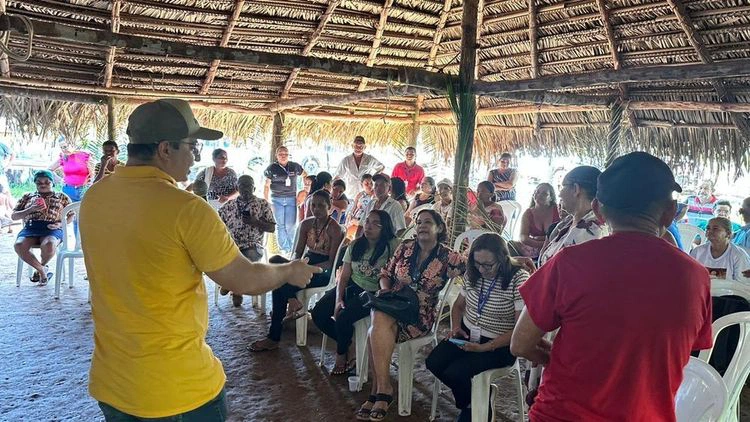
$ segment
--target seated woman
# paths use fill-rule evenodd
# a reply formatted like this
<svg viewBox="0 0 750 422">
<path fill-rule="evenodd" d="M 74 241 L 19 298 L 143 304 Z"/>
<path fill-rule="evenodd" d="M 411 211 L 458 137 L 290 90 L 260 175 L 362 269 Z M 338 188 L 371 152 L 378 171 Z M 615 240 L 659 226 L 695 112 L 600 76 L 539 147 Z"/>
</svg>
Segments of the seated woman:
<svg viewBox="0 0 750 422">
<path fill-rule="evenodd" d="M 311 187 L 311 192 L 315 192 L 319 190 L 323 190 L 328 192 L 330 194 L 332 191 L 332 183 L 333 179 L 330 173 L 326 172 L 320 172 L 315 176 L 315 180 Z M 313 216 L 310 203 L 311 204 L 312 196 L 308 195 L 305 202 L 305 213 L 304 215 L 306 219 Z"/>
<path fill-rule="evenodd" d="M 465 264 L 462 256 L 454 252 L 443 244 L 447 238 L 446 226 L 439 214 L 433 210 L 426 209 L 419 212 L 416 219 L 416 240 L 405 241 L 400 245 L 387 265 L 381 272 L 379 282 L 380 286 L 379 295 L 385 292 L 411 288 L 415 290 L 418 298 L 418 317 L 416 323 L 411 324 L 398 320 L 393 316 L 379 310 L 372 310 L 372 323 L 369 335 L 370 349 L 374 379 L 370 396 L 355 414 L 358 420 L 378 421 L 384 419 L 388 409 L 393 400 L 393 388 L 390 381 L 390 364 L 395 344 L 427 335 L 430 331 L 437 317 L 438 295 L 449 279 L 464 273 Z"/>
<path fill-rule="evenodd" d="M 419 193 L 416 194 L 414 198 L 410 203 L 408 208 L 405 214 L 407 226 L 411 224 L 411 214 L 417 207 L 428 204 L 434 204 L 436 192 L 435 182 L 432 177 L 425 177 L 422 182 Z"/>
<path fill-rule="evenodd" d="M 519 242 L 511 242 L 516 250 L 520 251 L 523 256 L 537 259 L 546 239 L 546 233 L 548 228 L 560 220 L 554 189 L 549 183 L 542 183 L 537 186 L 535 191 L 529 208 L 523 213 L 521 223 L 520 238 Z"/>
<path fill-rule="evenodd" d="M 706 231 L 707 243 L 694 247 L 689 254 L 708 269 L 711 278 L 739 281 L 748 281 L 743 272 L 747 273 L 750 269 L 750 257 L 742 248 L 732 243 L 731 221 L 726 218 L 722 217 L 716 217 L 708 220 Z"/>
<path fill-rule="evenodd" d="M 349 205 L 349 199 L 345 196 L 346 185 L 344 181 L 338 178 L 337 180 L 333 181 L 331 193 L 332 203 L 332 211 L 331 215 L 334 220 L 340 224 L 344 224 L 346 220 L 346 212 Z"/>
<path fill-rule="evenodd" d="M 376 292 L 379 288 L 378 279 L 380 272 L 395 251 L 398 243 L 392 222 L 387 212 L 380 210 L 373 210 L 364 221 L 363 235 L 352 242 L 344 254 L 343 264 L 336 288 L 329 290 L 317 303 L 311 312 L 313 321 L 323 333 L 337 341 L 337 353 L 336 362 L 331 374 L 336 375 L 347 374 L 354 366 L 355 358 L 352 342 L 355 322 L 369 315 L 369 309 L 363 307 L 359 295 L 364 291 Z"/>
<path fill-rule="evenodd" d="M 505 240 L 497 233 L 485 233 L 476 238 L 469 251 L 463 291 L 453 305 L 451 316 L 453 330 L 450 336 L 436 346 L 426 360 L 426 366 L 441 382 L 450 387 L 453 392 L 457 408 L 461 410 L 458 421 L 471 421 L 471 380 L 473 376 L 490 369 L 511 366 L 515 361 L 515 357 L 511 355 L 509 347 L 513 330 L 524 304 L 518 290 L 519 286 L 528 279 L 529 274 L 520 263 L 511 258 Z M 457 339 L 469 342 L 461 345 L 449 340 Z"/>
<path fill-rule="evenodd" d="M 314 274 L 307 288 L 322 287 L 328 284 L 334 264 L 335 255 L 344 237 L 344 228 L 330 217 L 330 211 L 332 206 L 330 194 L 324 190 L 317 190 L 310 196 L 310 210 L 314 216 L 304 220 L 300 223 L 299 236 L 295 245 L 294 259 L 299 259 L 303 256 L 309 260 L 309 264 L 318 266 L 324 270 L 321 274 Z M 266 338 L 252 343 L 249 347 L 250 351 L 259 352 L 277 349 L 281 336 L 283 322 L 307 316 L 307 312 L 296 298 L 296 294 L 300 289 L 290 284 L 286 284 L 272 291 L 272 310 L 270 327 Z M 284 257 L 274 256 L 269 259 L 269 263 L 282 263 L 287 261 Z M 285 312 L 289 303 L 289 313 Z M 308 252 L 304 253 L 306 247 Z"/>
<path fill-rule="evenodd" d="M 477 202 L 472 207 L 470 204 L 470 211 L 468 217 L 468 221 L 470 229 L 486 229 L 501 234 L 507 221 L 501 206 L 494 201 L 495 190 L 493 184 L 487 181 L 481 181 L 478 186 L 476 194 Z"/>
<path fill-rule="evenodd" d="M 306 211 L 306 201 L 311 191 L 312 186 L 316 179 L 316 175 L 309 175 L 304 178 L 303 190 L 299 191 L 296 198 L 296 202 L 298 209 L 298 219 L 300 222 L 305 219 Z"/>
<path fill-rule="evenodd" d="M 46 265 L 54 256 L 57 245 L 63 240 L 62 219 L 62 210 L 71 203 L 70 197 L 63 193 L 53 192 L 53 174 L 47 170 L 39 170 L 34 176 L 34 182 L 38 188 L 36 192 L 24 194 L 17 203 L 11 216 L 13 220 L 23 219 L 24 226 L 18 235 L 14 248 L 16 253 L 23 261 L 36 270 L 31 278 L 31 282 L 37 282 L 41 285 L 46 285 L 52 274 Z M 32 246 L 40 246 L 41 252 L 41 262 L 31 251 Z M 72 215 L 67 218 L 68 223 L 72 220 Z"/>
<path fill-rule="evenodd" d="M 396 177 L 390 178 L 391 184 L 391 189 L 390 196 L 400 204 L 405 213 L 409 206 L 407 198 L 406 189 L 406 185 L 403 179 Z"/>
</svg>

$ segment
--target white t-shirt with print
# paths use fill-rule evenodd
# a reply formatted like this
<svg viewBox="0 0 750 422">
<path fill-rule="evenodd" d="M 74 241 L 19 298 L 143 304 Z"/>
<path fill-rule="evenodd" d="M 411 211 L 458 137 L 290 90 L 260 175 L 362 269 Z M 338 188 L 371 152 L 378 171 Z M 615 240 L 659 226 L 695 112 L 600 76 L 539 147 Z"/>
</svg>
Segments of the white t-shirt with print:
<svg viewBox="0 0 750 422">
<path fill-rule="evenodd" d="M 750 281 L 742 275 L 743 271 L 750 269 L 750 256 L 740 247 L 731 243 L 725 252 L 719 258 L 713 258 L 710 249 L 710 243 L 706 243 L 692 249 L 689 254 L 700 263 L 707 268 L 712 278 L 739 281 Z"/>
</svg>

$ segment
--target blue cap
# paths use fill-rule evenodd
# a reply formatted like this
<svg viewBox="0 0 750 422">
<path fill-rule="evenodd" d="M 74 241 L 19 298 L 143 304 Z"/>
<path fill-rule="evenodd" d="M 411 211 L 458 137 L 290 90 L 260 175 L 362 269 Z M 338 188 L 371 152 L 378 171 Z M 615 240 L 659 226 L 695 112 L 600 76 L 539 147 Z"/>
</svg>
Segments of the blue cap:
<svg viewBox="0 0 750 422">
<path fill-rule="evenodd" d="M 644 152 L 632 152 L 616 159 L 598 178 L 598 187 L 596 197 L 600 203 L 620 209 L 641 209 L 655 201 L 671 198 L 672 192 L 682 192 L 681 186 L 677 184 L 670 168 L 665 162 L 654 156 Z"/>
</svg>

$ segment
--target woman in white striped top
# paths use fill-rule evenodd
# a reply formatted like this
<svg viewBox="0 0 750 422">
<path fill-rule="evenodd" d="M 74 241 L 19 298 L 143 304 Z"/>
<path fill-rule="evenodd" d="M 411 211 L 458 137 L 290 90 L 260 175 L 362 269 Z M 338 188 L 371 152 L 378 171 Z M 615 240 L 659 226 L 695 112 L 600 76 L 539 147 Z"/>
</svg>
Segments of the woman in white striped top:
<svg viewBox="0 0 750 422">
<path fill-rule="evenodd" d="M 453 306 L 451 320 L 453 329 L 449 337 L 437 345 L 427 359 L 426 366 L 442 382 L 451 388 L 455 398 L 456 406 L 462 411 L 457 421 L 471 421 L 471 378 L 483 371 L 512 365 L 515 361 L 509 350 L 510 340 L 517 320 L 524 305 L 517 288 L 530 276 L 521 264 L 509 256 L 507 244 L 497 233 L 487 233 L 480 236 L 473 242 L 469 253 L 463 290 Z"/>
</svg>

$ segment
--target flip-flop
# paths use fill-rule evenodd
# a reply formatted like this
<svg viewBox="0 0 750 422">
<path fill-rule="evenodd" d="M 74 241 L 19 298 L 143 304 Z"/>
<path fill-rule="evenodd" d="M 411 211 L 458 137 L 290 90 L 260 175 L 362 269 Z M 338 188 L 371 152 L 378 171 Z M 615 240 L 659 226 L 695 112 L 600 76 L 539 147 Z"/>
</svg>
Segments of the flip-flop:
<svg viewBox="0 0 750 422">
<path fill-rule="evenodd" d="M 35 271 L 34 272 L 30 278 L 30 281 L 34 283 L 38 283 L 40 280 L 40 276 L 39 272 Z"/>
<path fill-rule="evenodd" d="M 282 320 L 282 324 L 284 324 L 290 321 L 293 321 L 306 316 L 308 313 L 307 311 L 301 308 L 291 313 L 286 315 Z"/>
<path fill-rule="evenodd" d="M 347 374 L 356 368 L 356 359 L 352 359 L 347 361 L 344 365 L 345 366 L 339 366 L 335 365 L 333 369 L 331 371 L 331 375 L 343 375 Z"/>
<path fill-rule="evenodd" d="M 279 348 L 279 347 L 278 343 L 275 344 L 271 346 L 258 346 L 258 342 L 259 343 L 265 340 L 259 340 L 255 342 L 254 342 L 247 346 L 247 350 L 254 352 L 262 352 L 275 350 Z"/>
<path fill-rule="evenodd" d="M 370 421 L 370 413 L 374 404 L 377 399 L 375 395 L 370 395 L 365 403 L 362 404 L 359 409 L 355 412 L 355 416 L 357 420 L 364 421 Z M 371 405 L 369 408 L 365 407 L 369 402 Z"/>
</svg>

